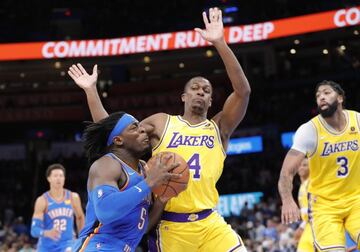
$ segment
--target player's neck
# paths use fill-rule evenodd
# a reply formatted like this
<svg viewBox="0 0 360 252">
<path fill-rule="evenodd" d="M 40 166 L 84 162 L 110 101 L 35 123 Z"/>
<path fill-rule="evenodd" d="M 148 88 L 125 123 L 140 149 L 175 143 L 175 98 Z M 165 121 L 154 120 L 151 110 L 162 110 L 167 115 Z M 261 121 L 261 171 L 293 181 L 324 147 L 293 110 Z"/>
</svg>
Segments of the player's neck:
<svg viewBox="0 0 360 252">
<path fill-rule="evenodd" d="M 343 131 L 347 124 L 347 119 L 345 114 L 342 109 L 337 109 L 333 116 L 325 118 L 323 118 L 326 122 L 329 125 L 334 129 L 337 131 Z"/>
<path fill-rule="evenodd" d="M 134 157 L 134 155 L 122 150 L 120 150 L 114 151 L 113 149 L 113 153 L 120 159 L 130 167 L 135 170 L 135 171 L 140 172 L 138 164 L 139 164 L 139 159 Z"/>
<path fill-rule="evenodd" d="M 56 200 L 60 200 L 63 199 L 64 195 L 64 188 L 52 188 L 54 187 L 50 188 L 49 193 L 52 198 Z"/>
<path fill-rule="evenodd" d="M 185 111 L 185 112 L 182 116 L 183 119 L 187 121 L 191 124 L 196 125 L 194 124 L 198 124 L 206 120 L 207 118 L 207 114 L 197 114 Z"/>
</svg>

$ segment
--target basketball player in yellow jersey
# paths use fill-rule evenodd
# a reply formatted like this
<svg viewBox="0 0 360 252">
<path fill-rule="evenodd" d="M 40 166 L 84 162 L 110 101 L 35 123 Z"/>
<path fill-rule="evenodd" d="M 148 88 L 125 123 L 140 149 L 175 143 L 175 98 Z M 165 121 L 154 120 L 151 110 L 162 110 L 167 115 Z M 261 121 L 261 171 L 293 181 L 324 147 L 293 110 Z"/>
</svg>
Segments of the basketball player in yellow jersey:
<svg viewBox="0 0 360 252">
<path fill-rule="evenodd" d="M 206 28 L 203 30 L 198 28 L 194 29 L 215 47 L 224 63 L 229 78 L 233 87 L 233 91 L 227 99 L 221 111 L 210 120 L 207 119 L 207 113 L 212 101 L 212 85 L 208 80 L 202 77 L 196 77 L 189 80 L 185 87 L 181 98 L 184 103 L 184 114 L 180 116 L 173 116 L 163 113 L 159 113 L 144 119 L 141 123 L 149 134 L 154 153 L 168 150 L 181 154 L 188 162 L 191 174 L 188 188 L 176 198 L 170 200 L 166 206 L 163 217 L 156 231 L 157 237 L 150 245 L 150 251 L 187 252 L 204 251 L 247 251 L 240 238 L 214 209 L 218 201 L 218 193 L 215 186 L 222 172 L 225 153 L 230 136 L 242 120 L 245 114 L 249 100 L 250 90 L 249 84 L 236 57 L 225 42 L 221 11 L 216 8 L 209 8 L 209 19 L 204 12 L 203 17 Z M 89 75 L 81 65 L 77 64 L 69 68 L 69 74 L 79 86 L 85 90 L 93 118 L 96 122 L 107 116 L 107 112 L 103 108 L 96 89 L 97 73 L 97 66 L 94 66 L 93 74 Z"/>
<path fill-rule="evenodd" d="M 286 156 L 282 168 L 278 185 L 282 201 L 282 222 L 289 223 L 299 220 L 299 210 L 292 196 L 292 181 L 302 160 L 307 156 L 309 160 L 310 178 L 308 193 L 309 220 L 312 229 L 315 245 L 318 251 L 345 251 L 345 228 L 353 240 L 357 242 L 359 248 L 360 230 L 360 155 L 359 147 L 360 137 L 359 129 L 360 117 L 358 112 L 342 109 L 345 98 L 345 93 L 339 84 L 332 81 L 323 81 L 316 86 L 316 100 L 318 108 L 320 114 L 301 126 L 295 134 L 293 146 Z"/>
<path fill-rule="evenodd" d="M 298 228 L 295 233 L 295 238 L 299 240 L 297 248 L 297 252 L 305 252 L 314 251 L 314 242 L 313 238 L 310 224 L 308 221 L 308 200 L 307 200 L 309 180 L 309 171 L 308 160 L 304 159 L 301 163 L 298 172 L 301 181 L 301 185 L 299 189 L 298 196 L 298 201 L 300 208 L 302 222 Z"/>
</svg>

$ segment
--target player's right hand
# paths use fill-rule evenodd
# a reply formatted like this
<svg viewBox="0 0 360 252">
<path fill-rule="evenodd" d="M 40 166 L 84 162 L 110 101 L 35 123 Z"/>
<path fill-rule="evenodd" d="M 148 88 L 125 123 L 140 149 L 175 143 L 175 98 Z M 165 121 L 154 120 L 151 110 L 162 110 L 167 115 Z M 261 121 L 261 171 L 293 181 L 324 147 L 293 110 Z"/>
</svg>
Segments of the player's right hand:
<svg viewBox="0 0 360 252">
<path fill-rule="evenodd" d="M 300 220 L 300 211 L 297 205 L 293 199 L 287 201 L 283 201 L 282 209 L 281 214 L 281 219 L 283 224 L 292 224 L 290 223 L 296 222 Z"/>
<path fill-rule="evenodd" d="M 98 78 L 97 65 L 94 65 L 92 74 L 90 76 L 80 63 L 75 64 L 77 65 L 74 64 L 70 67 L 68 72 L 69 76 L 73 79 L 78 86 L 85 90 L 88 89 L 92 88 L 96 88 L 97 78 Z"/>
<path fill-rule="evenodd" d="M 59 240 L 61 236 L 61 232 L 56 229 L 52 228 L 54 229 L 49 230 L 45 230 L 44 232 L 44 236 L 49 238 L 55 241 Z"/>
<path fill-rule="evenodd" d="M 200 35 L 203 39 L 212 43 L 215 43 L 220 41 L 224 41 L 224 30 L 222 18 L 222 13 L 220 9 L 216 7 L 214 8 L 210 8 L 209 11 L 209 18 L 207 18 L 206 12 L 203 12 L 203 20 L 205 25 L 205 29 L 195 28 L 194 30 L 200 34 Z"/>
<path fill-rule="evenodd" d="M 169 172 L 180 165 L 179 163 L 172 163 L 168 165 L 167 164 L 169 160 L 170 160 L 172 156 L 170 155 L 166 155 L 162 159 L 162 155 L 157 155 L 155 159 L 151 159 L 146 166 L 146 179 L 145 179 L 150 188 L 156 187 L 156 186 L 168 181 L 169 180 L 173 178 L 173 179 L 177 179 L 181 177 L 181 174 L 176 174 Z"/>
</svg>

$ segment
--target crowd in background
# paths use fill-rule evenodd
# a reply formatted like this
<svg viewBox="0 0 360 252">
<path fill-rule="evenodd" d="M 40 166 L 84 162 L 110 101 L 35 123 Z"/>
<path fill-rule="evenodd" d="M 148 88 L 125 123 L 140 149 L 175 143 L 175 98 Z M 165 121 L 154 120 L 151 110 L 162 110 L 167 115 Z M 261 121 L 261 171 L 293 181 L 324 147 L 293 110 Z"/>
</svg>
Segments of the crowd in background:
<svg viewBox="0 0 360 252">
<path fill-rule="evenodd" d="M 278 158 L 274 156 L 271 163 L 263 152 L 256 154 L 229 156 L 225 164 L 223 175 L 218 184 L 218 189 L 221 194 L 237 193 L 257 190 L 265 193 L 260 203 L 251 208 L 245 205 L 237 216 L 226 218 L 228 222 L 239 234 L 243 239 L 250 251 L 292 251 L 297 244 L 293 238 L 295 226 L 288 227 L 281 224 L 279 218 L 279 201 L 277 197 L 276 188 L 279 166 Z M 43 158 L 38 165 L 39 178 L 37 187 L 35 191 L 20 185 L 34 177 L 26 167 L 24 160 L 14 161 L 0 160 L 0 167 L 11 167 L 15 174 L 7 174 L 10 182 L 5 185 L 8 196 L 0 201 L 0 221 L 0 251 L 34 251 L 36 244 L 36 240 L 30 237 L 30 224 L 35 196 L 39 195 L 48 189 L 45 177 L 45 170 L 48 165 L 56 161 L 64 164 L 67 170 L 65 187 L 79 193 L 84 207 L 87 201 L 86 194 L 87 162 L 83 156 L 74 154 L 66 157 L 59 156 L 54 159 Z M 139 246 L 139 251 L 146 251 L 146 237 Z M 278 156 L 285 151 L 280 150 Z M 7 177 L 5 172 L 1 177 Z M 10 179 L 18 177 L 17 181 Z M 4 182 L 0 186 L 5 186 Z"/>
<path fill-rule="evenodd" d="M 253 209 L 245 207 L 240 211 L 240 216 L 234 216 L 226 218 L 228 222 L 232 227 L 243 239 L 247 247 L 249 252 L 287 252 L 296 251 L 296 246 L 297 242 L 294 238 L 294 232 L 297 225 L 290 226 L 286 226 L 280 223 L 279 214 L 279 202 L 271 197 L 255 205 Z M 27 221 L 25 224 L 22 216 L 17 217 L 12 209 L 6 208 L 3 214 L 3 218 L 0 225 L 0 252 L 28 252 L 35 251 L 36 247 L 36 240 L 30 237 L 30 225 Z M 139 247 L 137 251 L 147 251 L 146 236 Z"/>
</svg>

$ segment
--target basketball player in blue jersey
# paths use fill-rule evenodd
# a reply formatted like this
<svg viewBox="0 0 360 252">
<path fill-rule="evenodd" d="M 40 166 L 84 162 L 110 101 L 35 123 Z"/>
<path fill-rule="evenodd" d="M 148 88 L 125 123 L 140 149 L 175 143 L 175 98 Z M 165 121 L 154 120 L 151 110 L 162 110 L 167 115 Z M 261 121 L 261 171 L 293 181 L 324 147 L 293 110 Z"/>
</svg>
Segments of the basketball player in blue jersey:
<svg viewBox="0 0 360 252">
<path fill-rule="evenodd" d="M 90 125 L 84 131 L 85 149 L 90 162 L 93 162 L 90 168 L 87 186 L 88 192 L 88 202 L 86 208 L 85 226 L 76 243 L 73 251 L 120 251 L 129 252 L 135 250 L 147 228 L 149 220 L 149 208 L 151 197 L 151 188 L 171 178 L 177 178 L 182 175 L 174 174 L 168 172 L 180 164 L 172 164 L 166 167 L 158 158 L 155 166 L 148 170 L 145 162 L 140 161 L 140 157 L 150 150 L 150 141 L 144 129 L 134 117 L 122 112 L 117 112 L 98 122 Z M 150 217 L 150 221 L 159 219 L 163 209 L 163 201 L 157 200 L 154 204 Z M 158 207 L 161 211 L 155 211 Z"/>
<path fill-rule="evenodd" d="M 216 49 L 224 63 L 229 78 L 233 87 L 233 91 L 227 99 L 222 109 L 211 120 L 207 119 L 207 113 L 212 101 L 213 88 L 209 80 L 203 77 L 195 77 L 189 80 L 186 84 L 181 98 L 184 103 L 184 115 L 173 116 L 163 113 L 158 113 L 144 119 L 141 123 L 149 135 L 154 154 L 163 151 L 172 151 L 177 153 L 187 160 L 190 170 L 190 177 L 188 187 L 178 197 L 170 199 L 166 205 L 162 219 L 156 230 L 156 239 L 150 245 L 150 251 L 186 252 L 205 251 L 247 251 L 241 239 L 214 209 L 218 201 L 218 195 L 216 184 L 222 173 L 223 165 L 230 136 L 245 116 L 250 94 L 250 87 L 245 75 L 236 57 L 226 43 L 224 36 L 224 31 L 221 11 L 217 8 L 209 8 L 209 18 L 204 11 L 203 18 L 205 29 L 195 29 L 206 41 L 210 42 Z M 68 73 L 75 83 L 85 91 L 92 116 L 95 122 L 106 117 L 107 113 L 103 107 L 96 88 L 97 76 L 97 65 L 94 66 L 92 75 L 89 75 L 81 65 L 77 64 L 70 67 Z"/>
<path fill-rule="evenodd" d="M 74 214 L 76 219 L 76 224 L 78 232 L 84 227 L 84 216 L 79 195 L 64 188 L 65 178 L 65 168 L 60 164 L 52 164 L 47 168 L 46 175 L 48 181 L 50 185 L 50 190 L 38 197 L 35 203 L 34 211 L 31 228 L 31 235 L 36 238 L 39 238 L 37 248 L 37 252 L 46 252 L 50 251 L 59 252 L 70 252 L 74 239 Z"/>
</svg>

